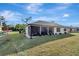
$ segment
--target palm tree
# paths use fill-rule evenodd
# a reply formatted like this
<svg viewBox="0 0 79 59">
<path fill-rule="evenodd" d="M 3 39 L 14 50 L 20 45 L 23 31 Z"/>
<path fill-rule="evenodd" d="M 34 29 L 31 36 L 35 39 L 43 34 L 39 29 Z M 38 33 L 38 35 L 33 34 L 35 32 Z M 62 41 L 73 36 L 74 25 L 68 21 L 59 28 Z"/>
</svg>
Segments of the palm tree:
<svg viewBox="0 0 79 59">
<path fill-rule="evenodd" d="M 5 19 L 3 16 L 0 16 L 0 25 L 2 30 L 2 26 L 4 25 L 2 25 Z"/>
<path fill-rule="evenodd" d="M 33 17 L 27 17 L 29 18 L 25 18 L 21 20 L 27 25 L 30 20 L 31 22 L 32 18 Z"/>
<path fill-rule="evenodd" d="M 29 18 L 25 18 L 22 20 L 26 25 L 27 27 L 28 23 L 28 22 L 32 20 L 32 17 L 27 17 Z M 32 40 L 32 36 L 30 31 L 30 37 Z"/>
</svg>

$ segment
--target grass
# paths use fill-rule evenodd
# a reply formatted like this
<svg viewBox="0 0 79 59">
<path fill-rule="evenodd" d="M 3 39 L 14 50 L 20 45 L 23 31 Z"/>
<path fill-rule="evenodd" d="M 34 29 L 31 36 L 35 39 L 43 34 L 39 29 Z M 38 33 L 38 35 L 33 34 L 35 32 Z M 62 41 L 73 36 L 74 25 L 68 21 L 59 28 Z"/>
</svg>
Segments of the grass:
<svg viewBox="0 0 79 59">
<path fill-rule="evenodd" d="M 0 55 L 7 55 L 16 54 L 17 56 L 17 53 L 22 51 L 27 50 L 36 46 L 38 46 L 47 42 L 60 39 L 63 38 L 73 36 L 69 34 L 65 35 L 60 35 L 53 37 L 55 36 L 39 36 L 32 38 L 34 39 L 29 39 L 25 38 L 22 34 L 20 34 L 17 32 L 11 32 L 9 33 L 8 34 L 8 35 L 2 38 L 0 38 L 0 39 L 4 40 L 2 41 L 6 43 L 1 43 L 0 46 Z M 5 41 L 5 39 L 8 39 L 8 41 Z M 29 55 L 27 54 L 29 53 L 25 54 L 26 55 Z M 20 54 L 23 55 L 24 55 L 24 54 Z M 0 42 L 1 42 L 1 41 L 0 40 Z"/>
<path fill-rule="evenodd" d="M 16 54 L 12 54 L 15 55 L 24 55 L 37 56 L 79 56 L 79 33 L 73 33 L 71 34 L 76 35 L 71 37 L 61 39 L 59 40 L 51 41 L 44 44 L 42 44 L 40 45 L 29 49 L 18 53 Z"/>
</svg>

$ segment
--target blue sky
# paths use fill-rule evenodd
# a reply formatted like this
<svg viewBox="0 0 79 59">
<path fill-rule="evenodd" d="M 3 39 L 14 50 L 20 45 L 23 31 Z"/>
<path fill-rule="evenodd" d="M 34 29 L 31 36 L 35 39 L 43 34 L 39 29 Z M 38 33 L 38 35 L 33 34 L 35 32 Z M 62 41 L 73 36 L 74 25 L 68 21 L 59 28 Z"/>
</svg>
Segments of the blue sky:
<svg viewBox="0 0 79 59">
<path fill-rule="evenodd" d="M 33 22 L 39 20 L 51 21 L 55 21 L 57 23 L 68 26 L 72 25 L 75 26 L 79 26 L 79 4 L 77 3 L 71 4 L 73 3 L 68 4 L 70 3 L 13 3 L 15 4 L 11 3 L 7 4 L 2 3 L 1 5 L 0 3 L 0 16 L 4 16 L 6 21 L 7 21 L 8 24 L 13 24 L 22 23 L 21 19 L 24 19 L 22 18 L 32 16 L 32 21 L 30 22 Z"/>
</svg>

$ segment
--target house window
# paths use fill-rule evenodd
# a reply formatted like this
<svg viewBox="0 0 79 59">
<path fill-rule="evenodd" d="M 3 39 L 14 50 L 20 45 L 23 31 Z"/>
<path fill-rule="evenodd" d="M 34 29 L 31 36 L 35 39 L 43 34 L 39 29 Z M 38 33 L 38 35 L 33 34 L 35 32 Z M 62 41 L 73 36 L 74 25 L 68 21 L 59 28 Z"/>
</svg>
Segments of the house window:
<svg viewBox="0 0 79 59">
<path fill-rule="evenodd" d="M 57 28 L 57 32 L 60 32 L 60 28 Z"/>
<path fill-rule="evenodd" d="M 63 30 L 66 31 L 66 28 Z"/>
</svg>

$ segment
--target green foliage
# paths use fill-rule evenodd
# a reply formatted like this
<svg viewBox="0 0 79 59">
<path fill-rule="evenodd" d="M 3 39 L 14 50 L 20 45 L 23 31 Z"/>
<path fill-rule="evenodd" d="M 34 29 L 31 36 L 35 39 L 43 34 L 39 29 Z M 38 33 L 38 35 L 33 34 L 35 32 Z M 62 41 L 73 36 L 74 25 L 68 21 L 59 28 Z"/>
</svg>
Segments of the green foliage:
<svg viewBox="0 0 79 59">
<path fill-rule="evenodd" d="M 3 30 L 7 28 L 6 22 L 4 16 L 0 16 L 0 25 L 4 27 L 2 27 Z"/>
<path fill-rule="evenodd" d="M 24 24 L 16 24 L 15 28 L 20 32 L 18 33 L 24 33 L 25 31 L 25 29 L 26 25 Z"/>
<path fill-rule="evenodd" d="M 18 29 L 25 29 L 26 25 L 24 24 L 16 24 L 15 28 Z"/>
<path fill-rule="evenodd" d="M 4 16 L 0 16 L 0 21 L 3 21 L 5 19 Z"/>
<path fill-rule="evenodd" d="M 1 24 L 6 25 L 5 21 L 6 23 L 4 16 L 0 16 L 0 24 L 3 23 Z"/>
<path fill-rule="evenodd" d="M 22 19 L 22 22 L 26 23 L 24 24 L 28 24 L 28 22 L 32 20 L 32 17 L 30 17 Z"/>
</svg>

